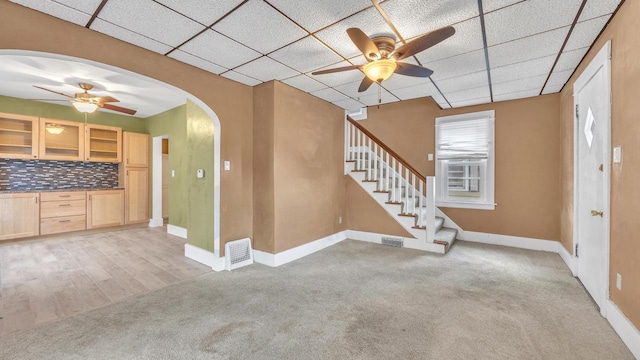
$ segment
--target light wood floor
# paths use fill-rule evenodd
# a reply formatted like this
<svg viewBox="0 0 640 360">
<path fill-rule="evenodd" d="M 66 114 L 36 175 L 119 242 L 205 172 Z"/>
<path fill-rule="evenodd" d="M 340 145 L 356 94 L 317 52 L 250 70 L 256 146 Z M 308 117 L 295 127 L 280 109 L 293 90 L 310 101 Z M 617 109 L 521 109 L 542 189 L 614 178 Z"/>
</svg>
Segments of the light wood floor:
<svg viewBox="0 0 640 360">
<path fill-rule="evenodd" d="M 211 271 L 211 268 L 184 257 L 184 240 L 167 234 L 162 228 L 141 228 L 84 235 L 66 236 L 41 241 L 0 246 L 0 336 L 33 327 L 46 322 L 63 318 L 95 308 L 102 307 L 130 296 L 151 291 Z"/>
</svg>

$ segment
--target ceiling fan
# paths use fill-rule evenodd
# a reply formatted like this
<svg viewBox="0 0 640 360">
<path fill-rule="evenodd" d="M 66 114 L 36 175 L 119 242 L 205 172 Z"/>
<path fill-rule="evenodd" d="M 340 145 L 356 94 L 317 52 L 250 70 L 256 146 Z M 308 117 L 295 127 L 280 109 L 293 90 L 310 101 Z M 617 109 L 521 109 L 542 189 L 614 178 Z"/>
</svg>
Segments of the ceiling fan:
<svg viewBox="0 0 640 360">
<path fill-rule="evenodd" d="M 98 108 L 102 108 L 123 113 L 130 115 L 133 115 L 138 111 L 122 107 L 111 104 L 109 103 L 118 102 L 120 101 L 110 96 L 94 96 L 87 91 L 93 89 L 93 85 L 86 83 L 78 83 L 79 87 L 85 91 L 76 93 L 72 96 L 42 87 L 34 85 L 34 87 L 60 95 L 69 98 L 64 100 L 46 100 L 49 101 L 69 101 L 78 111 L 88 113 L 94 112 Z"/>
<path fill-rule="evenodd" d="M 455 34 L 455 29 L 450 25 L 425 34 L 397 48 L 395 37 L 391 35 L 381 35 L 370 38 L 359 28 L 347 28 L 347 33 L 351 40 L 366 58 L 368 63 L 364 65 L 355 65 L 313 72 L 313 76 L 357 69 L 364 72 L 365 76 L 359 87 L 358 92 L 364 92 L 375 82 L 380 83 L 390 77 L 394 72 L 403 75 L 417 77 L 428 77 L 434 74 L 432 70 L 416 65 L 399 61 L 412 56 L 441 42 Z"/>
</svg>

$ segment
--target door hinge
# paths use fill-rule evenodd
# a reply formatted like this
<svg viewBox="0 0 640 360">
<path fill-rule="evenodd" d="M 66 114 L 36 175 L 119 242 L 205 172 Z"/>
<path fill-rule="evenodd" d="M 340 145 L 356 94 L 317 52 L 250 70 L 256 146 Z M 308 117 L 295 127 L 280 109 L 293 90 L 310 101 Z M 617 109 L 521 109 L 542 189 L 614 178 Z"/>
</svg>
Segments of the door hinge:
<svg viewBox="0 0 640 360">
<path fill-rule="evenodd" d="M 577 103 L 575 106 L 575 115 L 577 120 L 579 120 L 579 106 Z"/>
<path fill-rule="evenodd" d="M 576 244 L 575 247 L 575 256 L 576 258 L 580 256 L 578 254 L 579 244 Z"/>
</svg>

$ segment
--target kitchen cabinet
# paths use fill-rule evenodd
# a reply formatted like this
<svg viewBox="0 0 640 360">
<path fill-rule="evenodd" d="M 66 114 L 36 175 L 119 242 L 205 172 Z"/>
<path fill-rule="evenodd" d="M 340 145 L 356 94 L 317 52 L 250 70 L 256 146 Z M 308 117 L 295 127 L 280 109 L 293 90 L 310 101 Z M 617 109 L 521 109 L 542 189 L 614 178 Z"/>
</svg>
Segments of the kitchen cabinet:
<svg viewBox="0 0 640 360">
<path fill-rule="evenodd" d="M 95 162 L 122 162 L 122 132 L 121 128 L 116 127 L 88 124 L 85 129 L 85 134 L 84 138 L 85 142 L 84 148 L 85 148 L 84 160 Z"/>
<path fill-rule="evenodd" d="M 35 236 L 39 235 L 39 193 L 11 193 L 9 194 L 0 194 L 0 240 L 4 240 L 24 237 Z"/>
<path fill-rule="evenodd" d="M 125 171 L 125 223 L 130 224 L 147 222 L 149 219 L 149 187 L 148 168 L 127 168 Z"/>
<path fill-rule="evenodd" d="M 38 139 L 39 134 L 38 130 L 39 124 L 39 120 L 37 117 L 3 113 L 0 113 L 0 158 L 29 159 L 38 159 L 38 148 L 39 144 Z"/>
<path fill-rule="evenodd" d="M 40 234 L 44 235 L 81 230 L 86 230 L 86 191 L 71 191 L 69 192 L 52 192 L 40 194 L 41 201 L 40 208 Z"/>
<path fill-rule="evenodd" d="M 92 229 L 96 228 L 113 226 L 124 225 L 125 221 L 124 208 L 125 199 L 123 190 L 104 190 L 100 191 L 87 191 L 87 207 L 86 211 L 87 217 L 87 229 Z"/>
<path fill-rule="evenodd" d="M 124 163 L 126 167 L 149 167 L 150 159 L 149 150 L 150 152 L 150 135 L 130 132 L 124 132 L 124 144 L 123 148 L 124 156 Z"/>
<path fill-rule="evenodd" d="M 39 159 L 48 160 L 59 160 L 80 161 L 84 160 L 84 123 L 61 120 L 40 118 L 39 129 Z"/>
</svg>

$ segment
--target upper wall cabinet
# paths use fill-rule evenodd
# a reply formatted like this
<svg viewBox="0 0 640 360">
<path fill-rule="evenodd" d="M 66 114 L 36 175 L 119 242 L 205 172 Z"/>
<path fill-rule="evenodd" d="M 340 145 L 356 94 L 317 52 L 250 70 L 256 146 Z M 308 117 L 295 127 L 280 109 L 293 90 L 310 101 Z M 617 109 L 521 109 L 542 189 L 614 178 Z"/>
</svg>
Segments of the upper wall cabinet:
<svg viewBox="0 0 640 360">
<path fill-rule="evenodd" d="M 84 159 L 84 124 L 76 122 L 52 119 L 40 118 L 39 130 L 40 134 L 39 145 L 39 158 L 47 160 L 58 160 L 81 161 Z"/>
<path fill-rule="evenodd" d="M 122 162 L 122 154 L 121 150 L 122 146 L 122 133 L 121 128 L 115 127 L 87 124 L 85 132 L 85 161 L 106 162 Z"/>
<path fill-rule="evenodd" d="M 0 113 L 0 158 L 34 159 L 38 159 L 38 130 L 39 122 L 37 117 Z"/>
<path fill-rule="evenodd" d="M 149 162 L 150 135 L 130 132 L 124 132 L 124 162 L 126 167 L 149 167 Z"/>
</svg>

